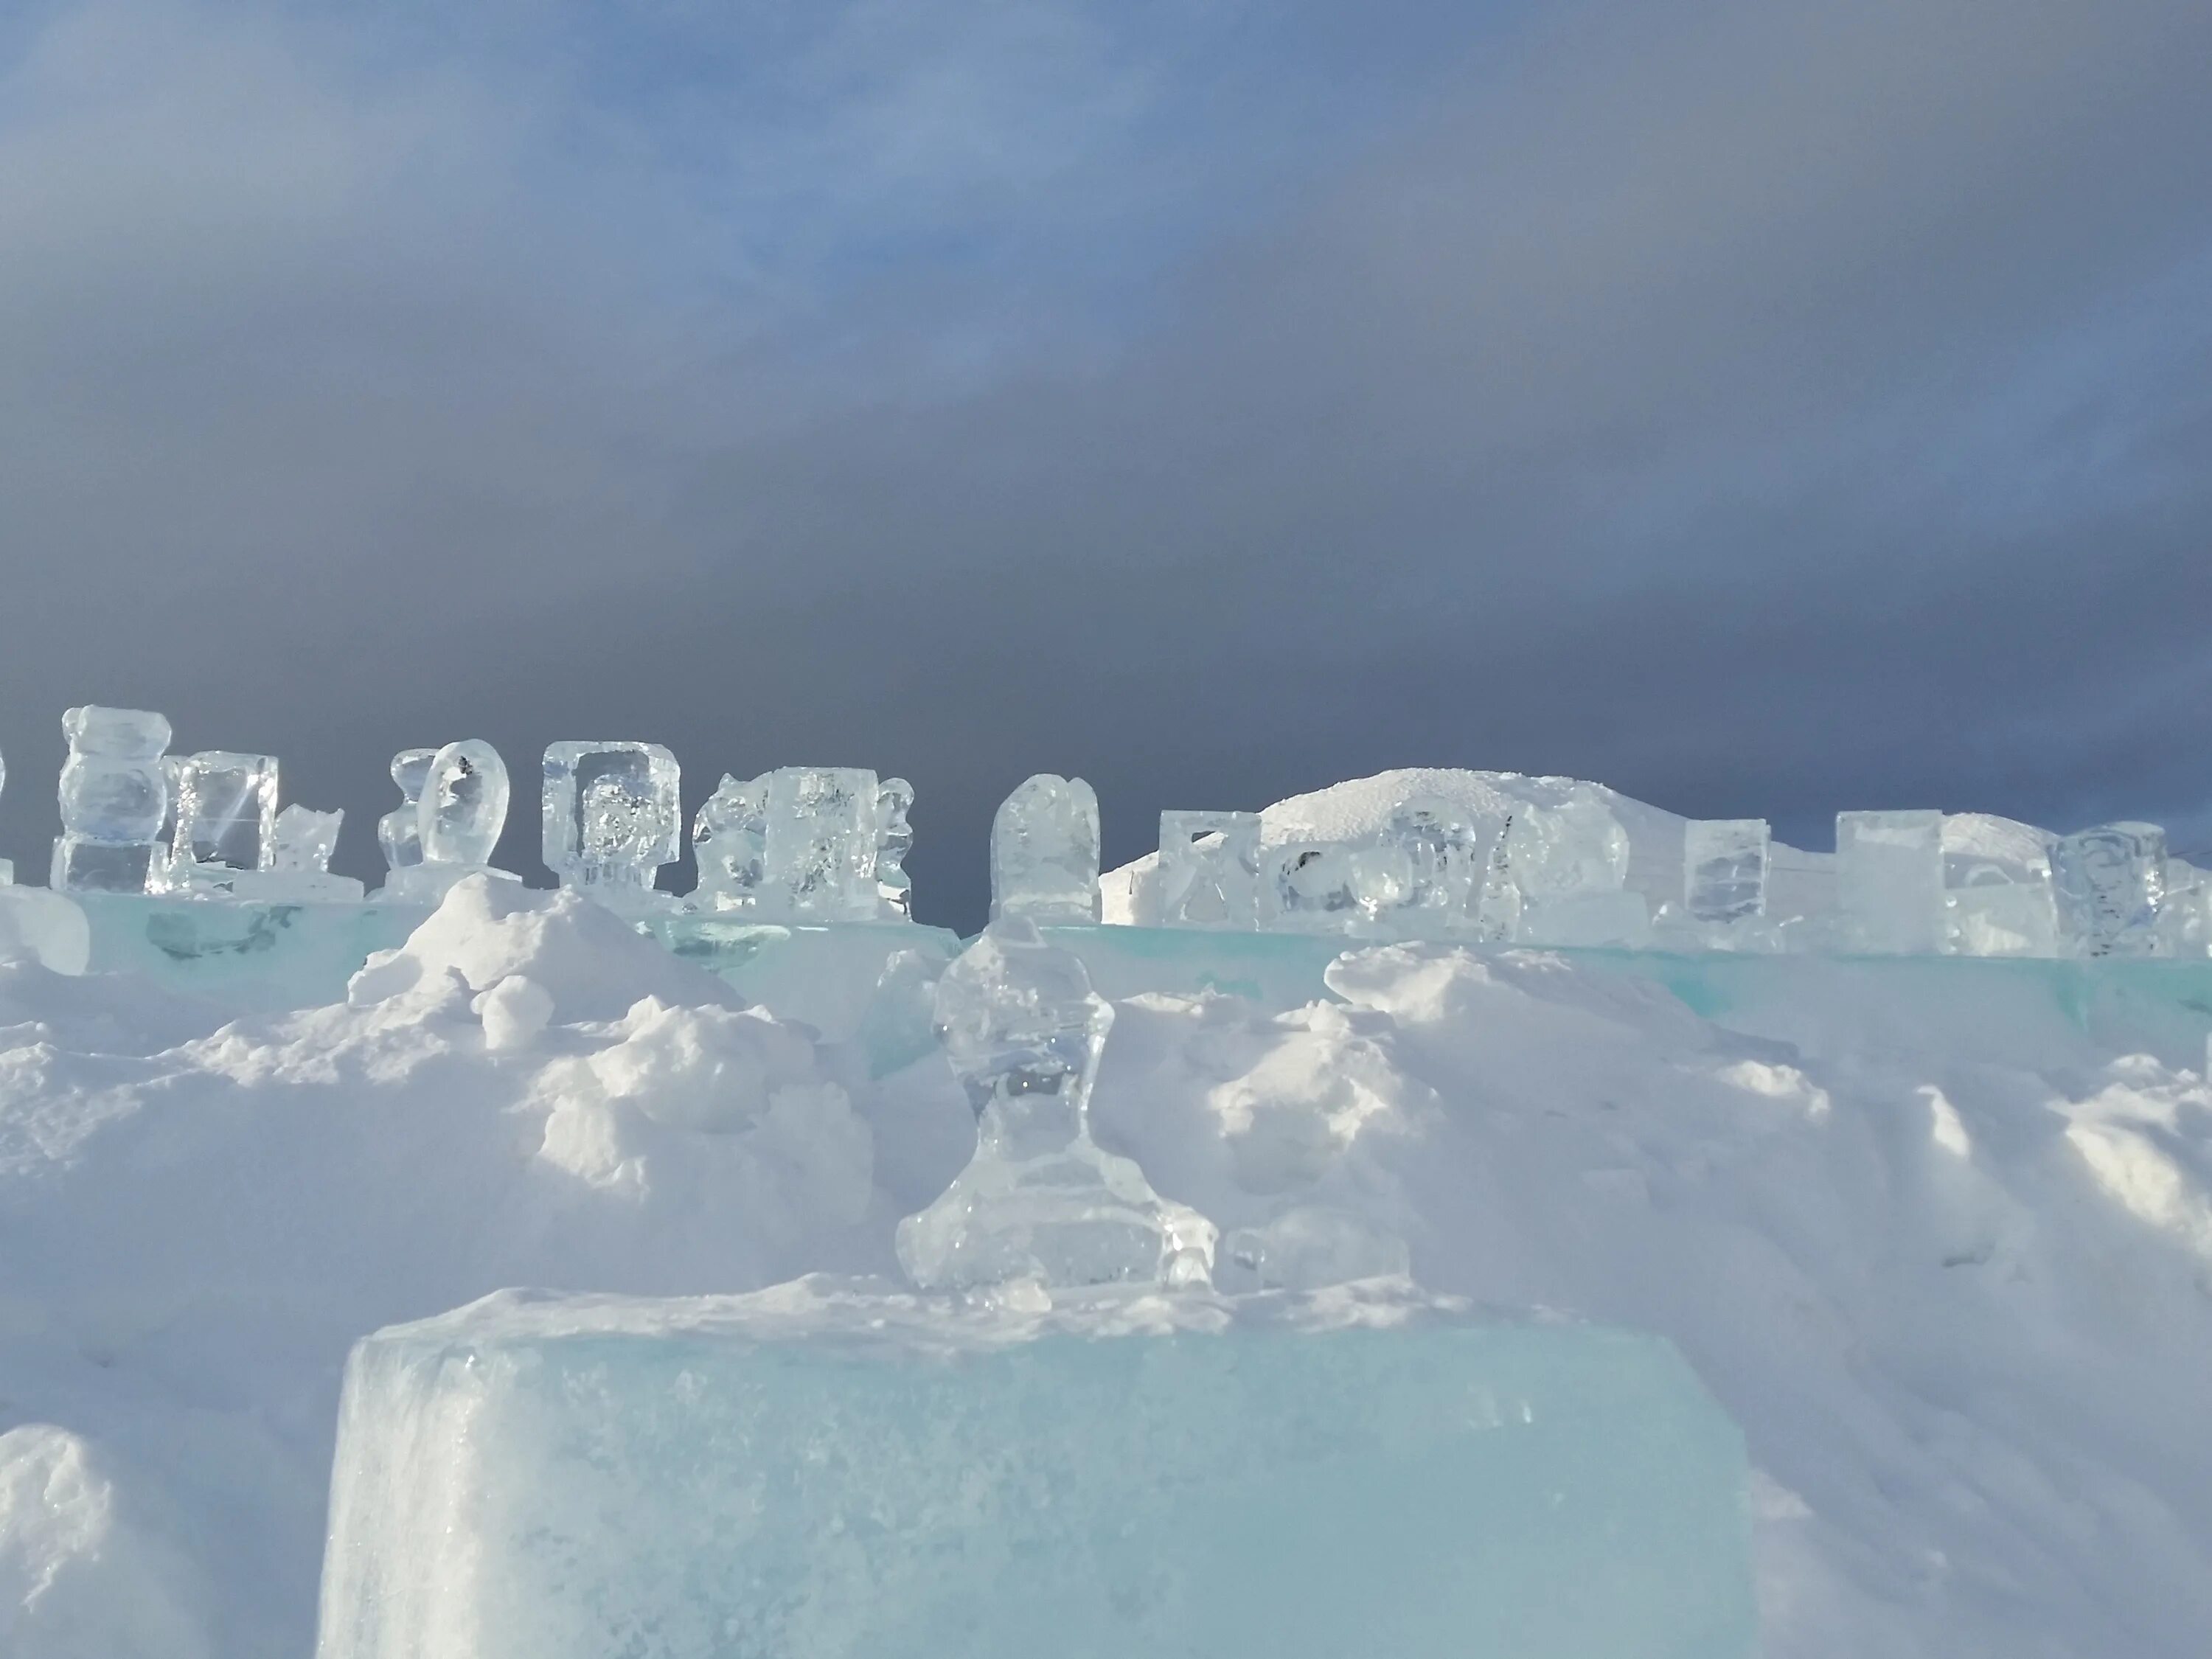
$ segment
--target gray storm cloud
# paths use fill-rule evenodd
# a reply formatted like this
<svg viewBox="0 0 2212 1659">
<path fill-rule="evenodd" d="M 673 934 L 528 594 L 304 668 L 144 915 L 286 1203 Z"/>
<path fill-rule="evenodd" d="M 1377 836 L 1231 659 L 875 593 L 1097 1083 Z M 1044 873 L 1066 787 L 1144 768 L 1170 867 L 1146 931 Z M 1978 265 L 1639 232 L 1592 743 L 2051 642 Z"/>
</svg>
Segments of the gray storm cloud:
<svg viewBox="0 0 2212 1659">
<path fill-rule="evenodd" d="M 1111 857 L 1141 851 L 1161 805 L 1245 805 L 1389 764 L 1461 764 L 1580 773 L 1690 813 L 1765 813 L 1804 840 L 1838 807 L 1929 804 L 2074 823 L 2122 812 L 2208 829 L 2204 550 L 2212 515 L 2211 10 L 2180 2 L 1931 3 L 1592 6 L 1470 39 L 1361 139 L 1230 198 L 1164 262 L 1111 265 L 1115 213 L 1085 225 L 1082 191 L 1112 179 L 1116 208 L 1172 194 L 1170 159 L 1055 137 L 1052 166 L 1006 172 L 1004 128 L 964 128 L 946 150 L 1018 222 L 1053 217 L 1060 255 L 1095 238 L 1112 279 L 1079 284 L 1050 259 L 1017 278 L 844 253 L 834 224 L 754 196 L 726 211 L 817 250 L 732 295 L 686 278 L 716 214 L 659 199 L 662 160 L 568 161 L 538 81 L 457 58 L 397 75 L 333 70 L 297 26 L 125 7 L 56 14 L 0 82 L 0 434 L 5 850 L 35 866 L 51 824 L 60 708 L 87 699 L 166 708 L 185 745 L 270 748 L 300 799 L 349 810 L 346 858 L 362 867 L 392 749 L 475 732 L 519 766 L 555 736 L 649 736 L 678 750 L 695 798 L 720 774 L 811 758 L 904 771 L 921 787 L 916 886 L 926 916 L 975 918 L 991 806 L 1030 770 L 1082 771 L 1100 790 Z M 1046 48 L 991 36 L 927 105 L 911 86 L 838 120 L 877 143 Z M 1119 120 L 1145 76 L 1118 58 L 1084 80 L 1081 28 L 1046 42 L 1090 124 Z M 535 868 L 526 802 L 506 855 Z M 920 219 L 980 211 L 948 185 Z"/>
</svg>

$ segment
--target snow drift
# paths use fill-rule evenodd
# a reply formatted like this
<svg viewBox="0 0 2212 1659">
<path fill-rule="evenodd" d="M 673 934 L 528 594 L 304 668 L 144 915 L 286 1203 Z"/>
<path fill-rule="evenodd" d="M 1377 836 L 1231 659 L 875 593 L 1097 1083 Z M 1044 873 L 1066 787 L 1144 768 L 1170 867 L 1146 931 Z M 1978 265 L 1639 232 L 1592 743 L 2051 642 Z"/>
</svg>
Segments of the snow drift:
<svg viewBox="0 0 2212 1659">
<path fill-rule="evenodd" d="M 1233 1230 L 1396 1243 L 1424 1286 L 1510 1308 L 1540 1307 L 1669 1337 L 1743 1429 L 1757 1469 L 1754 1525 L 1765 1650 L 1778 1659 L 2120 1655 L 2193 1659 L 2212 1649 L 2212 1095 L 2204 1079 L 2205 964 L 1913 962 L 1745 959 L 1706 970 L 1592 955 L 1392 945 L 1346 951 L 1311 1001 L 1131 989 L 1118 1004 L 1093 1112 L 1100 1141 L 1140 1161 L 1156 1188 Z M 340 1365 L 357 1338 L 516 1285 L 650 1295 L 742 1292 L 810 1272 L 891 1273 L 894 1223 L 939 1193 L 973 1144 L 969 1112 L 933 1054 L 876 1077 L 865 1053 L 762 1011 L 586 903 L 463 885 L 400 951 L 365 968 L 342 1003 L 234 1020 L 141 978 L 0 966 L 0 1649 L 15 1659 L 295 1659 L 310 1648 Z"/>
</svg>

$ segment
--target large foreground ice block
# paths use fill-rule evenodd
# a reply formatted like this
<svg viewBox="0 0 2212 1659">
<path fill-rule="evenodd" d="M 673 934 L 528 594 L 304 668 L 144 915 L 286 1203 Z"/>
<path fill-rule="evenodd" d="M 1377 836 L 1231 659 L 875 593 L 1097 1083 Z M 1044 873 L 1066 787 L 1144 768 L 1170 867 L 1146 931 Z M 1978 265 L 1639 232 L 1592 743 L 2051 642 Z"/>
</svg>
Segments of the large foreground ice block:
<svg viewBox="0 0 2212 1659">
<path fill-rule="evenodd" d="M 1484 1321 L 1449 1306 L 1345 1290 L 1311 1297 L 1120 1295 L 1040 1313 L 984 1309 L 817 1279 L 743 1297 L 665 1303 L 501 1294 L 441 1318 L 378 1333 L 354 1352 L 341 1413 L 318 1659 L 1740 1659 L 1754 1645 L 1743 1449 L 1739 1436 L 1665 1341 L 1599 1328 Z"/>
</svg>

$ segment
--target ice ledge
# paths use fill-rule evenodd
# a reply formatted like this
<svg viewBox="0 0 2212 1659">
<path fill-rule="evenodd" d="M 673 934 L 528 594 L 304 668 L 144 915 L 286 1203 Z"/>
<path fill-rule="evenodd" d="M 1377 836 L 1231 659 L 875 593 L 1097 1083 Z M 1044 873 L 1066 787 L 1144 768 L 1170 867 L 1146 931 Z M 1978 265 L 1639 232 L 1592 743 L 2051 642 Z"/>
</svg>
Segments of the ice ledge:
<svg viewBox="0 0 2212 1659">
<path fill-rule="evenodd" d="M 1526 1321 L 1421 1291 L 1403 1280 L 1374 1279 L 1308 1293 L 1271 1292 L 1231 1297 L 1208 1291 L 1112 1290 L 1025 1297 L 1018 1292 L 993 1297 L 927 1294 L 901 1289 L 886 1280 L 816 1274 L 745 1294 L 659 1299 L 505 1289 L 445 1314 L 379 1331 L 368 1342 L 455 1352 L 601 1337 L 708 1339 L 762 1344 L 799 1344 L 844 1355 L 983 1352 L 1050 1336 L 1101 1338 L 1224 1333 L 1231 1328 L 1290 1333 L 1414 1328 L 1480 1318 L 1505 1324 Z"/>
</svg>

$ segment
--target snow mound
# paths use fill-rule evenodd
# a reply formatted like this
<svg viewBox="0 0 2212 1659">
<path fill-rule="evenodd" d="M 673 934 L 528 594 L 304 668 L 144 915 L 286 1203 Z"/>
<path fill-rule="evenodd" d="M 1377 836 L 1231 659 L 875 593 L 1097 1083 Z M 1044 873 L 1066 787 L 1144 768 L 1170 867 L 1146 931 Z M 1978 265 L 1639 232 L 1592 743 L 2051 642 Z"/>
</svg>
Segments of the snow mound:
<svg viewBox="0 0 2212 1659">
<path fill-rule="evenodd" d="M 1556 810 L 1571 803 L 1595 803 L 1613 813 L 1628 836 L 1631 849 L 1627 885 L 1658 901 L 1680 896 L 1685 819 L 1600 784 L 1566 777 L 1452 769 L 1408 768 L 1389 770 L 1278 802 L 1260 812 L 1263 847 L 1305 841 L 1348 843 L 1373 835 L 1385 828 L 1396 807 L 1419 796 L 1438 797 L 1480 818 L 1499 819 L 1528 806 Z M 1156 851 L 1101 875 L 1105 921 L 1128 925 L 1146 922 L 1156 908 L 1151 891 L 1159 860 Z"/>
<path fill-rule="evenodd" d="M 473 992 L 486 992 L 510 975 L 524 975 L 551 998 L 551 1019 L 564 1023 L 619 1018 L 638 999 L 650 995 L 667 1004 L 737 1006 L 743 1000 L 725 982 L 706 970 L 681 961 L 609 909 L 567 890 L 549 893 L 477 875 L 458 884 L 398 951 L 376 953 L 356 976 L 348 998 L 356 1004 L 372 1003 L 453 974 Z"/>
<path fill-rule="evenodd" d="M 1636 973 L 1542 951 L 1378 945 L 1331 958 L 1323 995 L 1258 1000 L 1260 936 L 1220 936 L 1218 981 L 1249 981 L 1253 997 L 1121 988 L 1094 1103 L 1094 1131 L 1169 1198 L 1254 1241 L 1261 1277 L 1405 1261 L 1425 1289 L 1504 1308 L 1545 1308 L 1669 1338 L 1743 1430 L 1756 1469 L 1759 1586 L 1768 1659 L 2203 1658 L 2212 1641 L 2212 1449 L 2203 1401 L 2212 1364 L 2212 1093 L 2203 1073 L 2212 988 L 2203 964 L 1740 957 L 1651 962 Z M 360 1337 L 518 1285 L 643 1297 L 741 1293 L 809 1273 L 892 1274 L 896 1222 L 938 1194 L 973 1150 L 973 1116 L 940 1059 L 925 1052 L 884 1073 L 810 1028 L 737 1006 L 731 988 L 579 901 L 462 886 L 343 1002 L 234 1020 L 131 977 L 0 966 L 0 1646 L 7 1659 L 295 1659 L 310 1646 L 341 1365 Z"/>
<path fill-rule="evenodd" d="M 205 1588 L 159 1527 L 133 1515 L 102 1454 L 80 1437 L 49 1425 L 27 1425 L 0 1435 L 0 1652 L 39 1659 L 118 1659 L 118 1656 L 167 1656 L 167 1659 L 213 1659 L 206 1632 Z"/>
</svg>

